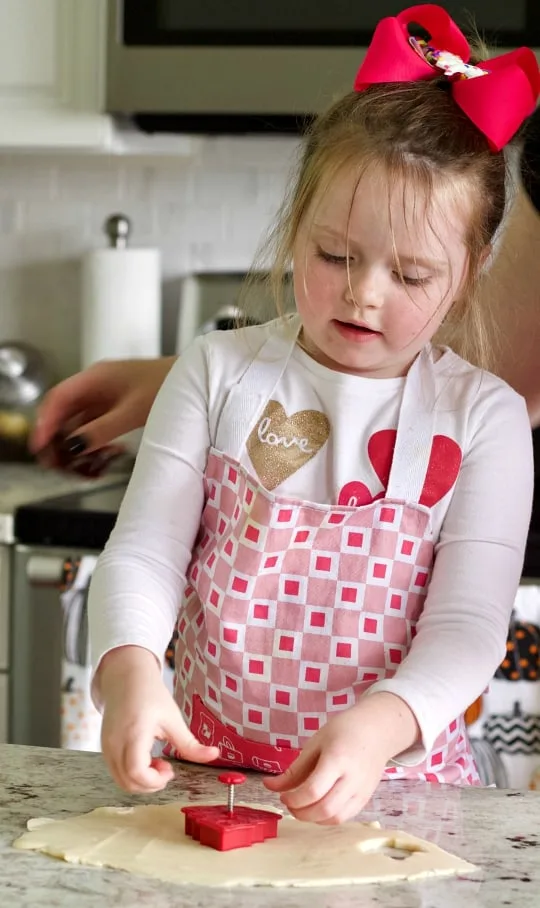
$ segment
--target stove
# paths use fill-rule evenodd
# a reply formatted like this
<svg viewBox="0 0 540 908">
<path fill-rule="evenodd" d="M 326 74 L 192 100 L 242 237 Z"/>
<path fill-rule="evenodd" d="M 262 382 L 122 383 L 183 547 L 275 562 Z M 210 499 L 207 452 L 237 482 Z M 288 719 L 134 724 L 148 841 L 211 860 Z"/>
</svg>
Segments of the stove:
<svg viewBox="0 0 540 908">
<path fill-rule="evenodd" d="M 36 464 L 18 463 L 3 463 L 0 467 L 0 544 L 11 544 L 16 540 L 14 514 L 19 507 L 31 503 L 76 492 L 95 491 L 118 483 L 122 476 L 113 472 L 97 479 L 90 479 L 70 474 L 43 468 Z"/>
<path fill-rule="evenodd" d="M 61 548 L 75 548 L 99 552 L 105 545 L 114 525 L 127 485 L 127 477 L 117 477 L 114 484 L 109 483 L 107 487 L 96 488 L 95 483 L 90 487 L 73 490 L 68 494 L 51 497 L 38 501 L 28 502 L 17 509 L 14 522 L 14 534 L 19 545 Z"/>
<path fill-rule="evenodd" d="M 0 741 L 30 745 L 56 747 L 62 744 L 62 716 L 67 694 L 62 680 L 67 658 L 65 617 L 62 593 L 85 564 L 85 571 L 103 548 L 114 525 L 133 463 L 121 463 L 98 480 L 44 469 L 36 465 L 16 464 L 2 466 L 0 484 L 0 571 Z"/>
</svg>

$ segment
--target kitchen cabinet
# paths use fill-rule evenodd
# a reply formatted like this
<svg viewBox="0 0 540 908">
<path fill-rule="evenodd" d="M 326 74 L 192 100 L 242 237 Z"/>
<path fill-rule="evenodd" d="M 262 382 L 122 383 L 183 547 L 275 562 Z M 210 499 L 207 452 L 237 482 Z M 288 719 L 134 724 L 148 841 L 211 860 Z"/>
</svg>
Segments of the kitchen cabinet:
<svg viewBox="0 0 540 908">
<path fill-rule="evenodd" d="M 8 676 L 6 673 L 0 674 L 0 744 L 4 744 L 8 742 Z"/>
<path fill-rule="evenodd" d="M 9 546 L 0 544 L 0 671 L 7 671 L 9 663 L 9 634 L 10 630 L 9 623 L 10 597 L 10 567 L 11 551 Z"/>
<path fill-rule="evenodd" d="M 0 0 L 0 151 L 12 148 L 106 150 L 112 139 L 113 128 L 110 118 L 103 114 L 107 0 Z"/>
</svg>

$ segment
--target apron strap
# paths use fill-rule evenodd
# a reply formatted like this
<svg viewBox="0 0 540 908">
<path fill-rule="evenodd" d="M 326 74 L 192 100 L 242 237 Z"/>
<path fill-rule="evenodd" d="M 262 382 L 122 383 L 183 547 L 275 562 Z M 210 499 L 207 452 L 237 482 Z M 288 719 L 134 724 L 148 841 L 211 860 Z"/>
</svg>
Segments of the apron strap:
<svg viewBox="0 0 540 908">
<path fill-rule="evenodd" d="M 418 356 L 410 369 L 405 382 L 398 422 L 396 442 L 386 497 L 404 501 L 417 503 L 421 495 L 428 467 L 433 437 L 435 401 L 435 382 L 429 345 Z M 259 414 L 270 398 L 288 364 L 296 343 L 301 326 L 299 317 L 294 315 L 278 324 L 235 386 L 229 392 L 217 425 L 215 447 L 240 461 L 243 448 Z"/>
<path fill-rule="evenodd" d="M 299 317 L 295 314 L 280 321 L 237 383 L 230 391 L 218 421 L 214 446 L 239 461 L 246 440 L 259 414 L 271 396 L 287 366 L 294 349 L 301 326 Z"/>
<path fill-rule="evenodd" d="M 396 440 L 386 497 L 410 503 L 418 503 L 421 496 L 427 473 L 431 452 L 435 423 L 436 384 L 430 344 L 419 354 L 408 372 L 404 387 L 402 401 L 399 414 Z"/>
</svg>

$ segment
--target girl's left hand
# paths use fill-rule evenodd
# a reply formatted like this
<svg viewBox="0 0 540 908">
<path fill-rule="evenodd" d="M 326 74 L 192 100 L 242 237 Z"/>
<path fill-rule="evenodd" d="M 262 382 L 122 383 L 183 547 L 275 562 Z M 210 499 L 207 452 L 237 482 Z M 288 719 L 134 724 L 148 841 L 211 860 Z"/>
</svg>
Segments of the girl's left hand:
<svg viewBox="0 0 540 908">
<path fill-rule="evenodd" d="M 335 715 L 310 740 L 292 766 L 280 776 L 265 779 L 264 784 L 270 790 L 281 794 L 281 801 L 296 819 L 327 825 L 342 823 L 358 814 L 373 794 L 390 759 L 413 745 L 419 736 L 419 729 L 413 713 L 404 701 L 391 693 L 381 692 L 363 698 L 353 707 Z"/>
</svg>

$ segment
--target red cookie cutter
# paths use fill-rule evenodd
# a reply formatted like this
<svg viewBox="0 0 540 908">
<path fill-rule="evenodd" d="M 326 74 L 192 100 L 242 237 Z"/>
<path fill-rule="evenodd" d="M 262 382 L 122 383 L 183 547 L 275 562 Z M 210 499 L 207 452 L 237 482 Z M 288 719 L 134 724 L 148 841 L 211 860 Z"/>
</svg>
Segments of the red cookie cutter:
<svg viewBox="0 0 540 908">
<path fill-rule="evenodd" d="M 265 839 L 277 837 L 277 827 L 281 816 L 274 812 L 242 806 L 234 807 L 234 786 L 245 782 L 246 778 L 242 773 L 223 773 L 218 777 L 219 781 L 228 786 L 228 806 L 214 806 L 198 805 L 183 807 L 182 811 L 185 815 L 185 833 L 201 844 L 222 851 L 245 847 L 264 842 Z"/>
</svg>

